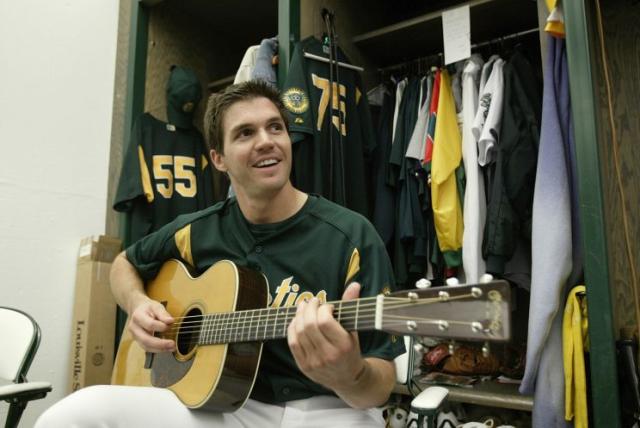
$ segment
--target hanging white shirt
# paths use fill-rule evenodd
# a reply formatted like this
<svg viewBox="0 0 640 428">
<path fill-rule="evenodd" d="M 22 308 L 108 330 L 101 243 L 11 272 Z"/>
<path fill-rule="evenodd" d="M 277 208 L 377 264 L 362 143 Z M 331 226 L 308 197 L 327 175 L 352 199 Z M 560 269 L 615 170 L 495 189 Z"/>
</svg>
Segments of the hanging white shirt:
<svg viewBox="0 0 640 428">
<path fill-rule="evenodd" d="M 408 83 L 408 80 L 405 78 L 397 84 L 396 89 L 396 94 L 394 114 L 393 118 L 392 139 L 392 145 L 395 141 L 395 136 L 398 116 L 399 112 L 400 105 L 404 91 L 404 90 Z"/>
<path fill-rule="evenodd" d="M 464 223 L 463 238 L 463 249 L 462 256 L 466 282 L 478 282 L 481 275 L 485 273 L 486 267 L 482 254 L 482 247 L 483 235 L 486 217 L 486 205 L 484 181 L 478 161 L 477 145 L 472 130 L 473 123 L 478 104 L 478 84 L 479 76 L 482 66 L 482 58 L 478 55 L 473 55 L 466 63 L 462 75 L 462 157 L 465 169 L 466 183 L 464 198 L 463 219 Z"/>
<path fill-rule="evenodd" d="M 478 146 L 478 162 L 482 167 L 494 161 L 496 156 L 496 147 L 499 136 L 500 125 L 502 114 L 504 90 L 504 84 L 503 71 L 504 61 L 498 57 L 495 61 L 492 67 L 491 74 L 479 96 L 478 107 L 474 120 L 473 127 L 473 135 L 476 137 Z"/>
<path fill-rule="evenodd" d="M 404 157 L 416 159 L 422 162 L 424 159 L 425 146 L 427 134 L 427 125 L 429 113 L 429 108 L 433 82 L 432 75 L 423 79 L 427 79 L 426 88 L 427 92 L 423 102 L 419 108 L 417 120 L 409 143 Z M 423 98 L 423 80 L 421 80 L 420 102 Z"/>
</svg>

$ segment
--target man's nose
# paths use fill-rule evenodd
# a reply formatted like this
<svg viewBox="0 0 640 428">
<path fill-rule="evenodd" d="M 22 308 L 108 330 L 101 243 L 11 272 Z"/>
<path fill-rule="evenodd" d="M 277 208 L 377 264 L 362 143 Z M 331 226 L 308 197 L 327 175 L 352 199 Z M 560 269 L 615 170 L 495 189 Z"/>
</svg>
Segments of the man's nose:
<svg viewBox="0 0 640 428">
<path fill-rule="evenodd" d="M 260 148 L 268 147 L 274 144 L 273 134 L 269 133 L 267 129 L 262 128 L 258 132 L 258 137 L 257 146 Z"/>
</svg>

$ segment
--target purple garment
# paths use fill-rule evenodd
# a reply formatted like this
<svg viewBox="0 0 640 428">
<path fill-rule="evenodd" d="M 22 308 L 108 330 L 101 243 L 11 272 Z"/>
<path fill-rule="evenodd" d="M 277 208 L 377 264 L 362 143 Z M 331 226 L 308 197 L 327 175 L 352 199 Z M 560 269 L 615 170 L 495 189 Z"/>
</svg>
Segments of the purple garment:
<svg viewBox="0 0 640 428">
<path fill-rule="evenodd" d="M 277 87 L 277 81 L 276 68 L 272 63 L 272 59 L 278 52 L 278 43 L 277 36 L 273 38 L 265 39 L 262 40 L 256 56 L 256 61 L 251 74 L 251 79 L 256 80 L 262 80 L 268 83 L 273 87 Z"/>
<path fill-rule="evenodd" d="M 526 394 L 535 393 L 532 419 L 534 428 L 539 427 L 549 428 L 571 426 L 564 419 L 565 402 L 564 397 L 564 371 L 562 353 L 562 321 L 563 309 L 566 298 L 568 280 L 572 271 L 572 234 L 570 160 L 567 155 L 571 125 L 568 70 L 564 40 L 548 36 L 548 52 L 545 67 L 545 78 L 540 140 L 533 205 L 532 234 L 532 271 L 526 366 L 520 392 Z"/>
</svg>

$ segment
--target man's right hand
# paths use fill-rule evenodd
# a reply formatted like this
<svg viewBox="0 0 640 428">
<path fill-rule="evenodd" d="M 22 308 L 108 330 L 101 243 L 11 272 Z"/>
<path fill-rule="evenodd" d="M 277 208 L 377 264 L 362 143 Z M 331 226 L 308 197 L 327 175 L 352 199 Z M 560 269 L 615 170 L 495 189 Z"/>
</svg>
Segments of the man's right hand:
<svg viewBox="0 0 640 428">
<path fill-rule="evenodd" d="M 153 333 L 161 333 L 170 330 L 174 321 L 173 317 L 168 313 L 162 304 L 148 298 L 146 298 L 136 305 L 130 313 L 130 320 L 128 324 L 128 328 L 134 338 L 146 352 L 169 352 L 175 350 L 175 343 L 173 340 L 156 337 Z"/>
<path fill-rule="evenodd" d="M 128 328 L 134 338 L 146 352 L 166 352 L 175 350 L 175 341 L 154 336 L 154 333 L 160 333 L 168 331 L 172 326 L 174 320 L 162 304 L 149 298 L 145 293 L 143 282 L 132 264 L 127 259 L 126 254 L 123 250 L 115 259 L 111 267 L 110 278 L 111 290 L 119 306 L 127 312 L 129 316 Z"/>
</svg>

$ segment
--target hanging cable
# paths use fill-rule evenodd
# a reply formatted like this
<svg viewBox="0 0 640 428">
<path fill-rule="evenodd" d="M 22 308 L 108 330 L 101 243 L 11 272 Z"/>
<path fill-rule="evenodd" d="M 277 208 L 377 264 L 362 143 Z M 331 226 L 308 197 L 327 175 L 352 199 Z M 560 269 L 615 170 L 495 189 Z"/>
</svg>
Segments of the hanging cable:
<svg viewBox="0 0 640 428">
<path fill-rule="evenodd" d="M 342 113 L 340 106 L 340 84 L 338 59 L 338 37 L 335 28 L 335 14 L 329 14 L 331 47 L 333 52 L 333 56 L 336 62 L 335 71 L 336 79 L 336 83 L 338 114 L 338 150 L 340 171 L 339 175 L 343 202 L 346 206 L 346 195 L 344 155 L 343 138 L 342 132 L 343 124 L 346 130 L 346 126 L 345 119 L 341 113 L 346 114 L 346 111 Z"/>
<path fill-rule="evenodd" d="M 604 36 L 600 0 L 595 0 L 600 52 L 603 65 L 604 74 L 607 96 L 607 103 L 610 125 L 611 129 L 612 147 L 617 186 L 620 197 L 620 201 L 622 212 L 623 227 L 625 240 L 625 248 L 631 272 L 632 280 L 632 290 L 634 299 L 636 316 L 636 323 L 639 335 L 640 336 L 640 306 L 638 294 L 638 285 L 630 236 L 629 235 L 629 229 L 625 196 L 621 175 L 618 148 L 617 130 L 614 119 L 612 94 Z"/>
<path fill-rule="evenodd" d="M 328 9 L 322 9 L 322 17 L 325 25 L 326 37 L 328 38 L 329 48 L 329 114 L 328 122 L 329 144 L 329 186 L 328 195 L 330 200 L 335 200 L 333 185 L 333 177 L 334 179 L 333 166 L 334 159 L 333 150 L 333 141 L 332 120 L 334 111 L 333 108 L 333 66 L 335 59 L 333 56 L 333 51 L 331 47 L 332 43 L 330 30 L 329 13 Z"/>
</svg>

